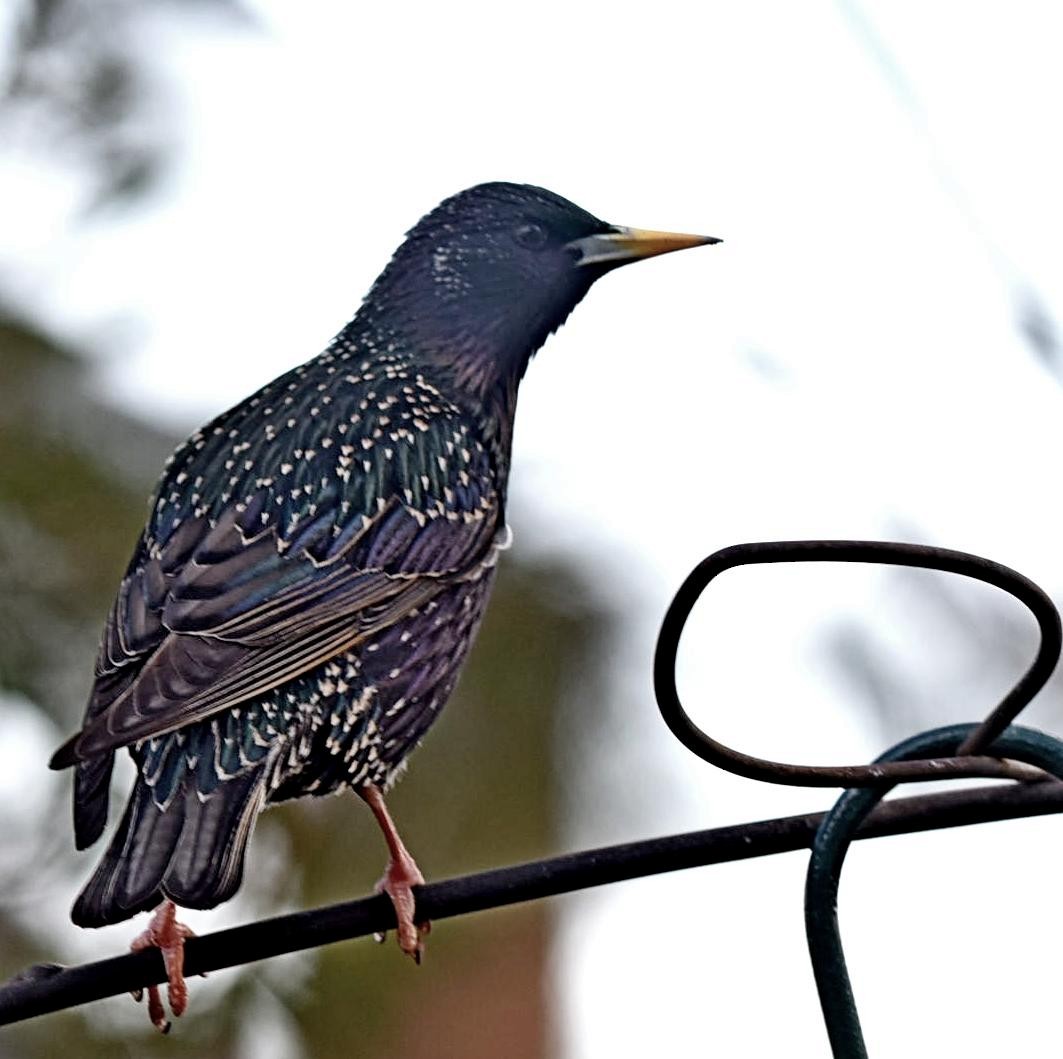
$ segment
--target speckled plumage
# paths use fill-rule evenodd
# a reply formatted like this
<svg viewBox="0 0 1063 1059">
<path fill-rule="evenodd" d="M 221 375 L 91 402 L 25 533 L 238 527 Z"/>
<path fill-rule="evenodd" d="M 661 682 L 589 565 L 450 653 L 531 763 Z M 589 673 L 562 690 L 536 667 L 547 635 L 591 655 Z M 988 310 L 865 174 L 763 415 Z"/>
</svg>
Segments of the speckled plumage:
<svg viewBox="0 0 1063 1059">
<path fill-rule="evenodd" d="M 321 355 L 275 380 L 189 437 L 168 463 L 104 631 L 83 730 L 55 754 L 53 766 L 76 765 L 75 830 L 79 849 L 97 841 L 105 826 L 113 752 L 128 746 L 139 773 L 118 832 L 73 910 L 73 920 L 88 927 L 118 921 L 168 898 L 189 907 L 211 907 L 236 892 L 253 820 L 267 803 L 349 787 L 387 786 L 449 698 L 486 606 L 498 552 L 509 543 L 504 514 L 517 386 L 531 356 L 612 262 L 581 268 L 579 246 L 619 232 L 550 192 L 518 185 L 492 183 L 446 200 L 412 231 L 351 322 Z"/>
</svg>

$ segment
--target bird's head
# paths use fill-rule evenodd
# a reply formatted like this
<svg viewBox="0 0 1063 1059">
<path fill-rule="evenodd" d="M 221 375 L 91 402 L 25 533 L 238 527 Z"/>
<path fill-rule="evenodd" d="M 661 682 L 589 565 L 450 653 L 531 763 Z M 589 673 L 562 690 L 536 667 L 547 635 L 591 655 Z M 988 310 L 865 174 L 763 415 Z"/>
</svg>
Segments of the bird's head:
<svg viewBox="0 0 1063 1059">
<path fill-rule="evenodd" d="M 602 221 L 566 199 L 539 187 L 498 182 L 478 185 L 445 200 L 414 227 L 368 295 L 362 312 L 367 318 L 396 327 L 416 347 L 418 355 L 453 371 L 455 382 L 480 397 L 500 383 L 514 390 L 532 355 L 563 322 L 599 276 L 623 264 L 673 250 L 715 242 L 714 238 L 622 228 Z"/>
</svg>

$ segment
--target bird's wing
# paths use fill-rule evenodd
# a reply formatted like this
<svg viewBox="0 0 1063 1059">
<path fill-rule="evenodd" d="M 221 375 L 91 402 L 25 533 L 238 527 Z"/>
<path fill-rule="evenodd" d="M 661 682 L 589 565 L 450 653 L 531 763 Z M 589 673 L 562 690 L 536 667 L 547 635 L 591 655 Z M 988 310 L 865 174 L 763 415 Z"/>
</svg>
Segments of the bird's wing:
<svg viewBox="0 0 1063 1059">
<path fill-rule="evenodd" d="M 215 518 L 203 513 L 180 521 L 161 546 L 146 537 L 138 547 L 107 622 L 97 664 L 97 679 L 82 731 L 57 752 L 52 763 L 58 768 L 183 726 L 283 684 L 397 620 L 458 579 L 477 576 L 481 565 L 493 561 L 493 540 L 500 527 L 502 502 L 488 465 L 466 470 L 476 459 L 454 467 L 454 483 L 432 482 L 410 504 L 410 490 L 382 489 L 379 476 L 373 480 L 373 516 L 357 512 L 358 505 L 330 485 L 300 502 L 311 514 L 293 523 L 277 488 L 262 489 L 240 503 L 229 502 Z M 437 484 L 440 500 L 430 499 Z"/>
</svg>

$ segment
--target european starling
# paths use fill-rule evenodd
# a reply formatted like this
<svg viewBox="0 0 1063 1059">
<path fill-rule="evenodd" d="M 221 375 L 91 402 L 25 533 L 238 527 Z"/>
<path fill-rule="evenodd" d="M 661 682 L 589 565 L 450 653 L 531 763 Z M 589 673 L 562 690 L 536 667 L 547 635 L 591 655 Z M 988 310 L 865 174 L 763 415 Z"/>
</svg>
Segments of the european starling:
<svg viewBox="0 0 1063 1059">
<path fill-rule="evenodd" d="M 387 839 L 390 863 L 380 886 L 394 901 L 401 948 L 419 958 L 421 944 L 410 887 L 424 881 L 388 817 L 382 796 L 446 702 L 481 620 L 498 556 L 510 541 L 504 516 L 517 390 L 530 358 L 604 273 L 641 258 L 718 240 L 611 226 L 544 188 L 489 182 L 444 200 L 411 230 L 351 321 L 319 356 L 283 375 L 194 433 L 170 458 L 153 498 L 150 513 L 105 626 L 83 728 L 52 757 L 52 768 L 75 766 L 74 825 L 78 849 L 94 844 L 104 830 L 114 752 L 127 746 L 139 772 L 116 835 L 71 911 L 74 923 L 93 928 L 158 908 L 151 926 L 134 946 L 158 945 L 167 959 L 174 1015 L 185 1008 L 181 963 L 186 928 L 175 922 L 173 904 L 208 909 L 232 896 L 240 886 L 245 850 L 258 813 L 269 803 L 351 787 L 369 803 Z M 150 996 L 153 1022 L 166 1026 L 157 990 Z"/>
</svg>

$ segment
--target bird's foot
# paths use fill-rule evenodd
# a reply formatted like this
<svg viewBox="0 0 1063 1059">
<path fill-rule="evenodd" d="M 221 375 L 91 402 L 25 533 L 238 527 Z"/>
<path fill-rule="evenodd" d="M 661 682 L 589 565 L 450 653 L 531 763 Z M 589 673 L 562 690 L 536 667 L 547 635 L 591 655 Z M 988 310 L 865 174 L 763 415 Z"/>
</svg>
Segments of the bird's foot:
<svg viewBox="0 0 1063 1059">
<path fill-rule="evenodd" d="M 176 907 L 172 901 L 166 900 L 156 909 L 146 930 L 132 941 L 130 948 L 134 953 L 149 948 L 158 948 L 161 952 L 167 974 L 168 984 L 167 991 L 170 1009 L 174 1017 L 180 1017 L 187 1008 L 188 992 L 183 972 L 185 939 L 194 936 L 194 932 L 176 919 Z M 169 1032 L 171 1025 L 165 1014 L 158 985 L 147 986 L 148 998 L 148 1014 L 154 1026 L 164 1034 Z M 143 991 L 139 990 L 133 993 L 136 1000 L 142 1000 Z"/>
<path fill-rule="evenodd" d="M 389 862 L 384 875 L 376 885 L 376 892 L 388 894 L 395 910 L 399 947 L 419 965 L 423 952 L 422 937 L 430 932 L 430 922 L 414 922 L 415 902 L 411 887 L 421 885 L 425 880 L 417 865 L 402 841 L 387 809 L 381 790 L 373 784 L 368 784 L 357 791 L 370 807 L 381 829 L 389 851 Z M 384 941 L 384 933 L 375 935 L 378 941 Z"/>
<path fill-rule="evenodd" d="M 399 945 L 402 951 L 420 965 L 424 949 L 422 938 L 430 932 L 431 924 L 427 921 L 414 923 L 415 902 L 412 887 L 423 884 L 425 880 L 412 857 L 403 848 L 402 855 L 390 859 L 384 875 L 375 886 L 376 892 L 387 894 L 394 907 L 397 924 L 396 932 Z M 378 937 L 381 942 L 386 936 L 382 933 Z"/>
</svg>

